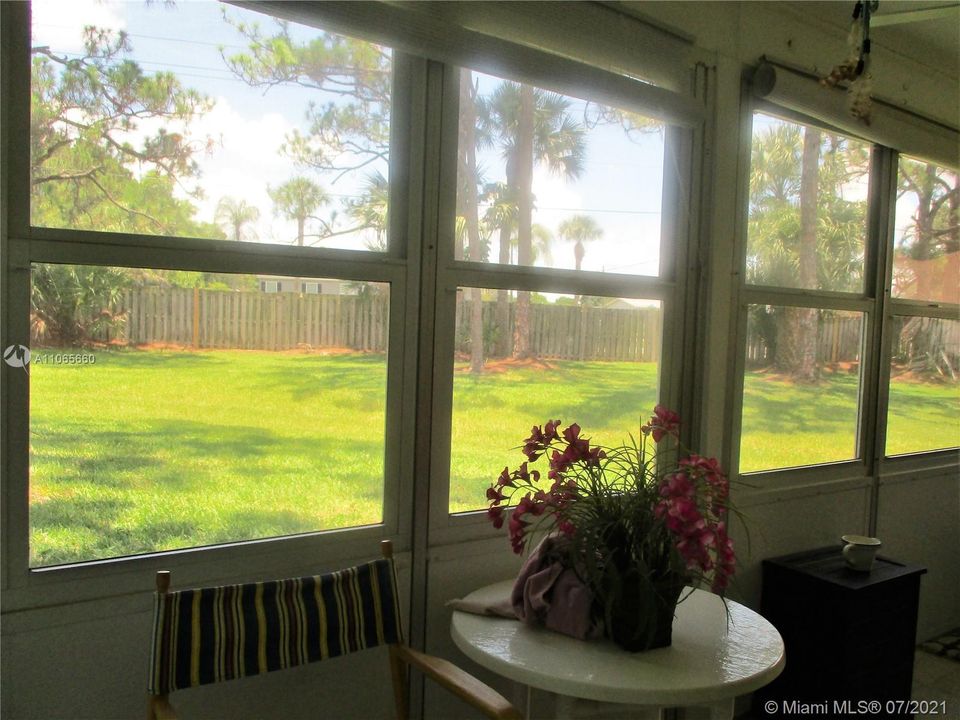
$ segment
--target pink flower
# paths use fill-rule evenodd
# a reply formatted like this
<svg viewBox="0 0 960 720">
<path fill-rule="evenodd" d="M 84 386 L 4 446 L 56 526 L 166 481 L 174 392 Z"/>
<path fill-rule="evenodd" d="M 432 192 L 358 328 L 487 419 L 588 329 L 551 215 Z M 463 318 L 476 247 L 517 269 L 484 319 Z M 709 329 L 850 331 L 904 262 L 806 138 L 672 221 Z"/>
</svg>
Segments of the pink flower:
<svg viewBox="0 0 960 720">
<path fill-rule="evenodd" d="M 505 509 L 501 506 L 491 506 L 487 512 L 489 518 L 496 529 L 500 529 L 502 526 L 504 521 L 503 514 Z"/>
<path fill-rule="evenodd" d="M 508 498 L 501 492 L 501 485 L 496 485 L 488 488 L 486 494 L 487 499 L 492 502 L 493 505 L 497 505 L 504 500 Z"/>
<path fill-rule="evenodd" d="M 558 419 L 557 420 L 549 421 L 545 424 L 543 435 L 544 440 L 549 443 L 551 441 L 558 438 L 557 429 L 562 421 Z"/>
<path fill-rule="evenodd" d="M 687 458 L 680 460 L 678 464 L 695 477 L 702 478 L 717 491 L 717 495 L 724 497 L 729 493 L 729 482 L 715 458 L 705 458 L 696 454 L 692 454 Z"/>
<path fill-rule="evenodd" d="M 546 422 L 544 430 L 539 426 L 533 426 L 530 436 L 524 441 L 524 445 L 522 451 L 528 458 L 532 462 L 537 460 L 547 448 L 552 441 L 558 438 L 557 431 L 557 427 L 560 423 L 560 419 Z"/>
<path fill-rule="evenodd" d="M 607 457 L 606 452 L 598 447 L 594 447 L 589 449 L 588 457 L 585 459 L 585 463 L 589 466 L 600 466 L 600 459 L 604 459 Z"/>
<path fill-rule="evenodd" d="M 506 465 L 497 480 L 497 485 L 502 486 L 511 486 L 513 485 L 508 467 Z"/>
<path fill-rule="evenodd" d="M 513 475 L 514 478 L 528 482 L 532 479 L 534 483 L 540 480 L 540 472 L 536 470 L 528 471 L 528 463 L 524 461 Z"/>
<path fill-rule="evenodd" d="M 658 443 L 666 435 L 671 435 L 675 437 L 679 436 L 679 428 L 680 418 L 678 414 L 666 408 L 661 405 L 657 405 L 654 409 L 654 415 L 650 418 L 649 422 L 641 427 L 641 432 L 645 435 L 652 434 L 654 441 Z"/>
<path fill-rule="evenodd" d="M 581 429 L 579 425 L 574 422 L 563 431 L 563 437 L 568 443 L 573 444 L 578 439 Z"/>
<path fill-rule="evenodd" d="M 515 554 L 521 554 L 525 544 L 525 530 L 528 524 L 522 518 L 523 513 L 518 505 L 511 515 L 508 525 L 508 532 L 512 548 Z"/>
<path fill-rule="evenodd" d="M 549 462 L 550 468 L 548 474 L 548 478 L 553 480 L 563 475 L 561 474 L 568 469 L 572 463 L 566 451 L 561 454 L 558 450 L 554 450 Z"/>
<path fill-rule="evenodd" d="M 695 491 L 695 487 L 685 473 L 679 472 L 666 475 L 661 482 L 659 493 L 662 497 L 689 497 L 694 495 Z"/>
<path fill-rule="evenodd" d="M 528 513 L 535 516 L 540 516 L 546 509 L 546 503 L 535 498 L 531 497 L 531 493 L 527 493 L 520 501 L 517 506 L 514 514 L 524 515 Z M 537 495 L 543 494 L 541 490 Z"/>
<path fill-rule="evenodd" d="M 530 461 L 536 461 L 541 455 L 544 447 L 538 443 L 527 441 L 523 447 L 522 451 Z"/>
</svg>

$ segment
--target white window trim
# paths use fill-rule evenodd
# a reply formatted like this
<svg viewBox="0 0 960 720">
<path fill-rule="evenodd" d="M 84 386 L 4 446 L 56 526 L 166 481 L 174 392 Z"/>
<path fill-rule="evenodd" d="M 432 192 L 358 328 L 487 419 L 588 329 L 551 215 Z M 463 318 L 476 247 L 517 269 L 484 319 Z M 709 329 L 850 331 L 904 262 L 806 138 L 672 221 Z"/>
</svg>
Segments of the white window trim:
<svg viewBox="0 0 960 720">
<path fill-rule="evenodd" d="M 660 276 L 653 277 L 462 261 L 453 259 L 453 238 L 456 201 L 459 112 L 459 67 L 444 65 L 443 112 L 441 148 L 439 225 L 437 230 L 436 332 L 433 359 L 433 425 L 451 428 L 453 396 L 453 355 L 457 290 L 461 287 L 525 290 L 533 292 L 573 292 L 585 295 L 650 299 L 662 302 L 663 332 L 657 392 L 661 402 L 678 409 L 694 405 L 691 390 L 681 388 L 682 357 L 691 365 L 695 353 L 682 351 L 692 347 L 694 329 L 683 318 L 685 293 L 692 275 L 687 250 L 697 226 L 697 204 L 690 201 L 694 186 L 692 157 L 703 135 L 686 128 L 668 125 L 664 130 L 665 141 L 661 236 Z M 448 432 L 436 435 L 431 445 L 430 545 L 497 536 L 503 532 L 493 529 L 484 510 L 452 514 L 449 505 L 451 436 Z"/>
<path fill-rule="evenodd" d="M 870 142 L 859 135 L 797 112 L 791 104 L 780 107 L 756 96 L 756 90 L 745 82 L 742 91 L 742 126 L 739 168 L 739 194 L 735 260 L 740 280 L 734 291 L 736 312 L 735 325 L 736 353 L 728 405 L 733 419 L 724 443 L 732 474 L 740 476 L 744 489 L 742 494 L 747 503 L 766 501 L 805 488 L 858 486 L 866 481 L 875 489 L 879 477 L 888 473 L 955 468 L 960 456 L 958 447 L 894 456 L 885 456 L 885 439 L 891 351 L 890 320 L 893 315 L 958 318 L 960 306 L 890 299 L 898 152 L 874 143 L 871 157 L 864 272 L 864 286 L 861 293 L 850 293 L 748 285 L 743 277 L 747 245 L 748 206 L 753 117 L 756 112 L 772 113 L 790 121 L 807 124 Z M 864 312 L 858 420 L 856 432 L 857 457 L 846 461 L 819 463 L 739 474 L 748 307 L 755 304 L 784 305 Z M 875 511 L 869 522 L 875 522 Z"/>
<path fill-rule="evenodd" d="M 2 365 L 3 393 L 3 540 L 0 552 L 4 611 L 51 606 L 151 590 L 154 570 L 176 568 L 179 584 L 205 584 L 236 577 L 276 577 L 278 573 L 309 574 L 319 571 L 318 561 L 333 567 L 368 556 L 379 539 L 392 538 L 400 553 L 409 549 L 413 468 L 414 406 L 406 389 L 415 384 L 417 319 L 419 314 L 418 268 L 406 258 L 419 256 L 421 197 L 417 180 L 422 151 L 417 133 L 419 109 L 416 102 L 425 81 L 423 63 L 397 53 L 394 57 L 394 89 L 391 112 L 391 243 L 387 253 L 280 246 L 188 238 L 31 227 L 29 221 L 29 146 L 11 142 L 17 128 L 30 128 L 29 4 L 4 3 L 3 32 L 4 101 L 3 116 L 5 173 L 3 242 L 6 252 L 4 342 L 29 336 L 30 264 L 50 262 L 325 278 L 389 283 L 391 295 L 384 438 L 383 519 L 380 524 L 229 543 L 32 569 L 29 565 L 29 381 Z M 10 92 L 11 87 L 22 87 L 24 92 Z"/>
</svg>

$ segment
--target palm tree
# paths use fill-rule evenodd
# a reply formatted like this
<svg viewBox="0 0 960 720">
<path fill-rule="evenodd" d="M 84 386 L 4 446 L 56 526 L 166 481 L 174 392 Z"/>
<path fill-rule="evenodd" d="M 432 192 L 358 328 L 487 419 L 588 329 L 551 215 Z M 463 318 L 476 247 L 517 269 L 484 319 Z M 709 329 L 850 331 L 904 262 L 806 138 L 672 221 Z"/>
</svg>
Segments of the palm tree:
<svg viewBox="0 0 960 720">
<path fill-rule="evenodd" d="M 843 188 L 866 172 L 865 148 L 844 138 L 784 121 L 754 136 L 751 168 L 747 281 L 755 284 L 812 289 L 856 291 L 862 287 L 865 201 L 843 199 Z M 798 380 L 810 382 L 816 380 L 816 351 L 817 311 L 805 307 L 756 308 L 754 314 L 758 329 L 772 353 L 772 364 Z"/>
<path fill-rule="evenodd" d="M 517 221 L 517 205 L 515 193 L 508 184 L 501 182 L 485 184 L 481 200 L 490 204 L 483 217 L 483 223 L 492 237 L 494 231 L 498 232 L 499 255 L 498 262 L 505 265 L 511 263 L 511 249 L 516 244 L 514 231 Z M 495 327 L 501 331 L 496 340 L 495 353 L 497 357 L 507 357 L 510 353 L 513 339 L 508 337 L 504 331 L 510 324 L 509 290 L 502 288 L 497 290 L 497 296 L 495 314 Z"/>
<path fill-rule="evenodd" d="M 551 230 L 547 227 L 541 224 L 533 224 L 531 228 L 532 236 L 531 259 L 532 263 L 536 264 L 542 261 L 543 264 L 549 266 L 553 264 L 552 245 L 554 236 Z"/>
<path fill-rule="evenodd" d="M 532 265 L 533 245 L 532 217 L 533 201 L 533 171 L 536 164 L 544 164 L 553 172 L 569 178 L 577 178 L 582 171 L 586 147 L 584 127 L 569 114 L 569 101 L 562 96 L 528 85 L 505 81 L 498 85 L 490 97 L 478 103 L 478 125 L 499 147 L 505 163 L 507 189 L 516 199 L 516 222 L 519 266 Z M 521 358 L 529 357 L 529 292 L 520 291 L 517 300 L 517 318 L 514 342 L 514 356 Z M 501 262 L 504 255 L 504 239 L 509 239 L 509 230 L 501 226 Z"/>
<path fill-rule="evenodd" d="M 274 188 L 268 188 L 268 193 L 274 203 L 274 212 L 278 215 L 297 222 L 297 246 L 304 246 L 306 220 L 313 218 L 313 213 L 320 207 L 328 203 L 329 199 L 324 190 L 310 179 L 299 175 Z"/>
<path fill-rule="evenodd" d="M 460 180 L 457 196 L 458 218 L 463 218 L 468 253 L 471 261 L 477 261 L 481 253 L 480 221 L 478 215 L 478 193 L 479 173 L 476 156 L 477 142 L 477 89 L 473 82 L 472 72 L 465 68 L 461 70 L 459 94 L 460 108 L 458 150 L 458 176 Z M 484 364 L 482 298 L 480 288 L 472 287 L 468 292 L 470 307 L 470 331 L 471 373 L 477 374 L 482 371 Z M 457 238 L 455 248 L 455 259 L 463 259 L 464 240 Z"/>
<path fill-rule="evenodd" d="M 577 214 L 563 221 L 558 228 L 558 233 L 563 240 L 574 243 L 575 267 L 577 271 L 581 270 L 583 258 L 585 254 L 584 243 L 598 239 L 603 236 L 603 230 L 592 216 Z"/>
<path fill-rule="evenodd" d="M 251 223 L 255 223 L 260 217 L 260 209 L 248 203 L 242 199 L 238 200 L 228 196 L 224 196 L 219 200 L 215 213 L 215 221 L 223 227 L 234 241 L 240 241 L 246 239 L 257 239 L 256 231 L 245 227 Z"/>
<path fill-rule="evenodd" d="M 347 211 L 350 217 L 358 223 L 356 227 L 351 228 L 350 232 L 367 228 L 373 229 L 375 233 L 375 238 L 366 244 L 368 250 L 383 252 L 387 250 L 388 211 L 389 201 L 389 184 L 387 178 L 377 171 L 367 176 L 360 198 L 352 201 L 348 204 Z"/>
</svg>

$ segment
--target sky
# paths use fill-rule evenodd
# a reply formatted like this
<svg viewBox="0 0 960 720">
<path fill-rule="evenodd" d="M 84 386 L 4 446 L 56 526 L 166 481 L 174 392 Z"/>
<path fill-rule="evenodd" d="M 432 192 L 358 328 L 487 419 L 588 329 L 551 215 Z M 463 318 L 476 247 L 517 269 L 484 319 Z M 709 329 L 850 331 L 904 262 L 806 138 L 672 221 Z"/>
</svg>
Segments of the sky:
<svg viewBox="0 0 960 720">
<path fill-rule="evenodd" d="M 225 195 L 244 199 L 261 209 L 256 231 L 259 242 L 295 242 L 295 224 L 275 216 L 267 190 L 297 174 L 312 174 L 336 200 L 356 195 L 367 171 L 338 181 L 296 168 L 279 151 L 286 135 L 295 128 L 305 129 L 304 112 L 309 102 L 325 102 L 321 92 L 301 87 L 252 88 L 231 75 L 220 54 L 221 45 L 227 54 L 245 49 L 239 33 L 222 19 L 224 10 L 232 17 L 257 20 L 269 32 L 274 22 L 265 16 L 207 1 L 178 1 L 173 7 L 163 2 L 102 2 L 98 0 L 44 0 L 34 4 L 34 44 L 49 46 L 55 53 L 76 54 L 82 50 L 81 31 L 86 24 L 128 32 L 133 48 L 131 56 L 147 72 L 174 71 L 185 85 L 205 93 L 215 101 L 212 110 L 189 127 L 193 138 L 212 140 L 210 152 L 199 156 L 206 198 L 197 202 L 197 220 L 213 221 L 217 202 Z M 583 174 L 576 180 L 560 178 L 539 165 L 534 172 L 535 221 L 555 233 L 561 221 L 577 213 L 591 214 L 603 228 L 603 237 L 587 245 L 583 269 L 655 276 L 658 272 L 663 161 L 663 133 L 655 131 L 631 140 L 618 126 L 600 125 L 587 132 L 588 153 Z M 478 154 L 487 181 L 505 180 L 503 162 L 495 148 Z M 573 244 L 556 237 L 552 243 L 552 267 L 574 268 Z M 325 247 L 363 248 L 363 237 L 343 236 L 322 242 Z M 569 114 L 582 122 L 586 102 L 570 97 Z M 491 91 L 500 80 L 485 75 L 480 81 L 480 93 Z M 294 36 L 307 39 L 317 31 L 294 26 Z M 139 136 L 157 130 L 157 124 L 141 123 Z M 490 256 L 498 255 L 495 237 Z"/>
</svg>

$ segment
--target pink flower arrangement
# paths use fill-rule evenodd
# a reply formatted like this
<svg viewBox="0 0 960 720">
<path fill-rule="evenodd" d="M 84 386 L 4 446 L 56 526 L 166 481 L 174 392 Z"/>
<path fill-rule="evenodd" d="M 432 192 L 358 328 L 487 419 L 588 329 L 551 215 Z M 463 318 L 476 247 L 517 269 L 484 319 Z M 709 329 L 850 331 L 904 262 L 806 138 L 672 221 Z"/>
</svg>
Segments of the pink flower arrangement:
<svg viewBox="0 0 960 720">
<path fill-rule="evenodd" d="M 688 453 L 678 461 L 680 418 L 676 413 L 658 405 L 649 421 L 641 427 L 641 441 L 614 447 L 592 445 L 576 422 L 562 429 L 560 419 L 534 427 L 521 448 L 527 460 L 514 470 L 505 467 L 487 493 L 489 518 L 497 529 L 507 522 L 512 550 L 522 554 L 533 529 L 543 529 L 559 535 L 568 549 L 567 564 L 578 569 L 596 592 L 602 595 L 604 583 L 601 579 L 614 565 L 647 568 L 647 583 L 656 584 L 669 574 L 688 583 L 707 582 L 714 592 L 722 595 L 735 571 L 736 558 L 728 531 L 729 483 L 716 459 Z M 543 458 L 547 461 L 546 481 L 541 483 L 541 472 L 531 467 Z"/>
</svg>

